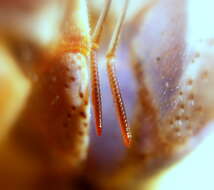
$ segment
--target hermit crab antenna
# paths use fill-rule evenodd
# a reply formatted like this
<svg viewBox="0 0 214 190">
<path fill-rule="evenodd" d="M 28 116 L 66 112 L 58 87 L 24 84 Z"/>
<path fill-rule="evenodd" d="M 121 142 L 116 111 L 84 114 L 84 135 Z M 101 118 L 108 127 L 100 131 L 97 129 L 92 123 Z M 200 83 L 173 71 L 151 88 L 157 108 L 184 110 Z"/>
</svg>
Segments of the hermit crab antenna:
<svg viewBox="0 0 214 190">
<path fill-rule="evenodd" d="M 99 44 L 101 36 L 103 29 L 104 23 L 106 19 L 107 15 L 108 14 L 111 3 L 112 0 L 106 0 L 105 3 L 104 9 L 101 14 L 95 27 L 95 28 L 94 32 L 92 36 L 92 42 L 96 44 Z"/>
<path fill-rule="evenodd" d="M 110 44 L 106 55 L 108 59 L 108 57 L 114 57 L 115 55 L 119 40 L 122 28 L 122 26 L 124 22 L 126 14 L 128 8 L 129 0 L 125 0 L 125 3 L 120 17 L 115 28 Z"/>
<path fill-rule="evenodd" d="M 102 133 L 102 108 L 100 90 L 99 75 L 97 62 L 96 61 L 96 54 L 99 47 L 100 38 L 102 33 L 103 27 L 103 26 L 110 8 L 111 0 L 106 0 L 106 2 L 103 10 L 99 18 L 94 32 L 92 36 L 92 45 L 90 57 L 90 67 L 91 85 L 91 89 L 93 108 L 96 126 L 97 135 L 100 136 Z"/>
<path fill-rule="evenodd" d="M 126 145 L 129 146 L 131 143 L 131 137 L 132 137 L 130 128 L 129 128 L 125 109 L 121 94 L 118 80 L 115 71 L 115 55 L 118 44 L 119 39 L 122 27 L 128 7 L 129 0 L 125 0 L 125 3 L 123 8 L 122 13 L 118 21 L 114 31 L 113 36 L 110 43 L 109 48 L 106 55 L 107 61 L 106 63 L 107 67 L 107 71 L 110 85 L 113 98 L 115 104 L 115 108 L 117 113 L 119 123 L 122 133 L 123 138 Z"/>
</svg>

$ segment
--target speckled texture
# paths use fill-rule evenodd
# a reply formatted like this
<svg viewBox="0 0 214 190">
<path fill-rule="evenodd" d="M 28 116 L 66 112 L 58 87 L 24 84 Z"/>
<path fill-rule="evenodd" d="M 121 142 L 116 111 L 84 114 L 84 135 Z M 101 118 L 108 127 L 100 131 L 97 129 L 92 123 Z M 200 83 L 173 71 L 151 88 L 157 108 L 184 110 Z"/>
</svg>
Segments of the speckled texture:
<svg viewBox="0 0 214 190">
<path fill-rule="evenodd" d="M 209 43 L 213 38 L 213 33 L 205 34 L 207 29 L 203 28 L 199 35 L 195 35 L 195 31 L 199 31 L 200 25 L 193 21 L 198 19 L 194 13 L 195 9 L 198 5 L 191 1 L 165 0 L 160 0 L 142 19 L 142 24 L 134 38 L 132 45 L 133 49 L 133 67 L 138 85 L 138 94 L 133 121 L 134 134 L 135 140 L 134 145 L 128 156 L 127 163 L 127 168 L 131 170 L 134 176 L 136 175 L 149 176 L 158 173 L 158 170 L 164 168 L 195 147 L 200 142 L 198 138 L 207 124 L 213 119 L 213 100 L 211 91 L 213 78 L 211 73 L 213 73 L 213 48 Z M 202 18 L 208 28 L 209 19 L 209 13 Z M 135 162 L 137 166 L 130 166 Z M 197 3 L 202 5 L 202 1 Z"/>
</svg>

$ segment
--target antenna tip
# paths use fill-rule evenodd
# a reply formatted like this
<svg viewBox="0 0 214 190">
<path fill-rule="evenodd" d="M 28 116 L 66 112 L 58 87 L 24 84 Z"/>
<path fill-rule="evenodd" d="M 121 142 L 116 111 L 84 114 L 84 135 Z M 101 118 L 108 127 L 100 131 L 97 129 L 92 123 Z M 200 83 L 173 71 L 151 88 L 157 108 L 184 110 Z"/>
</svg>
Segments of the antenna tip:
<svg viewBox="0 0 214 190">
<path fill-rule="evenodd" d="M 100 125 L 98 126 L 96 126 L 96 128 L 97 136 L 101 136 L 102 134 L 102 126 Z"/>
</svg>

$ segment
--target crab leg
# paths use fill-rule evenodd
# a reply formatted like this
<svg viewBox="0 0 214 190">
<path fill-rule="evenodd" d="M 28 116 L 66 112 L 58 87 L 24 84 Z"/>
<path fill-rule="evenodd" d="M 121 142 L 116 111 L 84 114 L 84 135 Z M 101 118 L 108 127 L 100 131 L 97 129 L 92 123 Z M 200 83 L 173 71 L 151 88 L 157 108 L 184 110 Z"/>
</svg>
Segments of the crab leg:
<svg viewBox="0 0 214 190">
<path fill-rule="evenodd" d="M 60 170 L 63 172 L 78 170 L 82 162 L 86 159 L 89 140 L 88 132 L 90 119 L 89 108 L 89 93 L 88 89 L 89 81 L 87 60 L 90 54 L 90 50 L 91 38 L 90 39 L 87 5 L 85 0 L 68 1 L 71 3 L 65 6 L 68 7 L 68 12 L 65 13 L 65 20 L 67 21 L 62 27 L 62 32 L 60 35 L 56 50 L 49 57 L 45 58 L 45 62 L 42 62 L 45 68 L 38 72 L 36 70 L 37 81 L 33 83 L 31 94 L 21 116 L 15 125 L 17 125 L 15 130 L 23 129 L 23 131 L 28 130 L 31 135 L 39 140 L 38 144 L 41 144 L 49 154 L 54 161 L 54 163 L 50 162 L 47 165 L 51 166 L 55 165 L 56 170 Z"/>
</svg>

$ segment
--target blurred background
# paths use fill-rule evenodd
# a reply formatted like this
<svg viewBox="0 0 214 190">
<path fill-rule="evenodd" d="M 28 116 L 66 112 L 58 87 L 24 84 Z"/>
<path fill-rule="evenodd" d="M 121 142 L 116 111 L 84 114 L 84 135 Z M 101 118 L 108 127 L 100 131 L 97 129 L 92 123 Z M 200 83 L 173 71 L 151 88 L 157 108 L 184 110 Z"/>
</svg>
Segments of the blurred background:
<svg viewBox="0 0 214 190">
<path fill-rule="evenodd" d="M 201 83 L 203 76 L 206 77 L 206 73 L 200 78 L 206 68 L 209 72 L 209 76 L 212 76 L 214 70 L 212 62 L 214 58 L 214 29 L 211 24 L 213 16 L 211 8 L 214 4 L 211 0 L 170 0 L 134 0 L 130 2 L 122 32 L 116 58 L 117 62 L 116 68 L 129 122 L 133 130 L 134 138 L 133 147 L 129 149 L 124 146 L 115 113 L 105 66 L 105 55 L 115 26 L 124 4 L 124 0 L 113 1 L 104 28 L 99 51 L 97 57 L 100 74 L 104 127 L 102 137 L 97 136 L 95 130 L 92 109 L 87 116 L 91 118 L 89 126 L 89 132 L 84 133 L 83 139 L 90 139 L 90 143 L 86 149 L 79 148 L 83 142 L 73 143 L 71 149 L 80 149 L 85 156 L 73 160 L 75 154 L 68 152 L 55 151 L 55 144 L 44 140 L 40 133 L 52 134 L 51 131 L 40 130 L 38 125 L 50 125 L 39 119 L 40 115 L 54 118 L 54 114 L 48 113 L 42 96 L 48 94 L 45 90 L 40 94 L 35 94 L 35 98 L 30 98 L 34 93 L 34 89 L 40 89 L 40 83 L 46 80 L 46 73 L 40 76 L 38 71 L 48 63 L 47 69 L 51 70 L 52 64 L 64 34 L 63 30 L 68 18 L 76 11 L 86 11 L 78 21 L 68 21 L 68 25 L 77 22 L 89 22 L 89 37 L 92 33 L 105 4 L 104 0 L 73 1 L 47 0 L 0 0 L 0 129 L 0 186 L 4 189 L 140 189 L 151 190 L 184 189 L 189 190 L 205 189 L 210 190 L 214 188 L 212 177 L 214 155 L 212 148 L 214 143 L 213 132 L 213 94 L 212 85 L 213 77 L 206 79 L 208 83 Z M 189 120 L 197 127 L 192 127 L 190 136 L 184 129 L 184 134 L 180 135 L 182 142 L 173 139 L 174 131 L 167 132 L 168 123 L 164 121 L 173 116 L 177 105 L 178 89 L 188 88 L 187 83 L 182 81 L 189 77 L 193 79 L 193 91 L 197 100 L 203 107 L 201 116 L 189 111 Z M 152 106 L 157 113 L 153 115 L 146 115 L 145 106 L 148 104 L 143 102 L 145 88 L 151 96 L 148 111 Z M 157 136 L 165 139 L 165 133 L 170 136 L 163 144 L 167 144 L 167 147 L 158 146 L 159 140 L 154 140 Z M 41 105 L 43 112 L 35 111 L 29 112 L 35 108 L 29 102 Z M 195 66 L 189 66 L 193 59 L 194 52 L 199 52 Z M 79 10 L 75 10 L 76 2 L 83 2 Z M 76 132 L 71 122 L 71 134 Z M 155 115 L 161 115 L 155 124 Z M 157 55 L 161 60 L 157 67 Z M 158 136 L 153 134 L 157 127 Z M 141 129 L 148 125 L 148 130 Z M 162 73 L 166 79 L 160 78 Z M 159 154 L 150 153 L 154 150 Z M 87 9 L 81 7 L 87 4 Z M 73 136 L 70 141 L 76 141 Z M 68 15 L 69 7 L 72 11 Z M 186 127 L 181 125 L 181 130 Z M 36 122 L 35 129 L 32 127 Z M 166 91 L 166 95 L 162 95 Z"/>
</svg>

